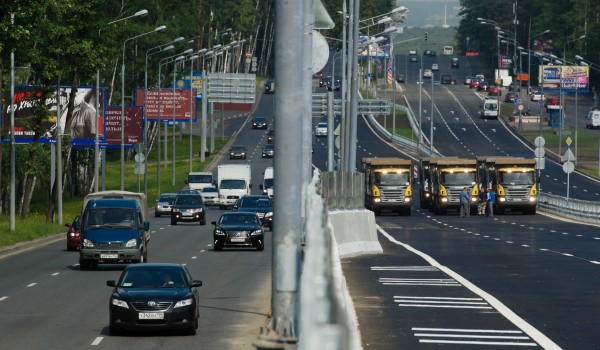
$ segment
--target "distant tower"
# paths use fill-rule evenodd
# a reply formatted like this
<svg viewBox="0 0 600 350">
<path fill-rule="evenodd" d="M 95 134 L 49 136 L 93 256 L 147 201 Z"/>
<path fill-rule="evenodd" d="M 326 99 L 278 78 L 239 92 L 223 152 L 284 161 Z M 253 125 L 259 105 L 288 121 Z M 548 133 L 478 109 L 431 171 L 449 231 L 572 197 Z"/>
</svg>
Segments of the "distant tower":
<svg viewBox="0 0 600 350">
<path fill-rule="evenodd" d="M 449 25 L 447 23 L 447 5 L 445 5 L 444 18 L 444 25 L 441 27 L 445 28 L 449 28 Z"/>
</svg>

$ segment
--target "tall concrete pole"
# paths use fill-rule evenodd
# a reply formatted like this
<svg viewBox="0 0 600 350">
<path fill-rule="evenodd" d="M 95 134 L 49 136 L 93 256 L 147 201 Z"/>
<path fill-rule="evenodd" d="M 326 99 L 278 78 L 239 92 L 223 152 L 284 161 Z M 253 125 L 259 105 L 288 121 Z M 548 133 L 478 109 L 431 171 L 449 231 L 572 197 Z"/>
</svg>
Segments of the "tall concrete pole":
<svg viewBox="0 0 600 350">
<path fill-rule="evenodd" d="M 348 56 L 347 65 L 347 80 L 350 82 L 347 85 L 346 115 L 345 122 L 343 129 L 344 135 L 344 141 L 342 150 L 343 158 L 342 170 L 347 171 L 350 167 L 350 151 L 351 129 L 351 119 L 357 115 L 352 115 L 352 100 L 357 97 L 353 92 L 352 85 L 352 81 L 353 72 L 359 68 L 353 65 L 355 64 L 353 57 L 356 56 L 356 39 L 353 37 L 354 33 L 353 29 L 355 20 L 354 15 L 354 0 L 349 0 L 349 9 L 350 11 L 348 24 L 347 28 L 348 28 L 347 52 Z"/>
<path fill-rule="evenodd" d="M 11 60 L 10 67 L 11 83 L 10 87 L 11 91 L 11 108 L 10 131 L 10 203 L 9 207 L 10 215 L 10 231 L 13 232 L 16 230 L 16 212 L 15 208 L 16 202 L 16 193 L 15 189 L 16 185 L 16 157 L 15 138 L 14 134 L 15 130 L 14 120 L 15 100 L 14 102 L 15 90 L 15 61 L 14 50 L 11 50 Z M 14 25 L 14 13 L 11 13 L 11 25 Z M 58 126 L 60 124 L 60 114 L 57 113 Z M 59 135 L 59 127 L 57 130 L 57 137 L 61 137 Z M 58 107 L 61 103 L 56 103 Z M 60 152 L 60 148 L 58 148 L 58 152 Z M 60 110 L 59 106 L 57 110 Z"/>
<path fill-rule="evenodd" d="M 350 143 L 348 171 L 355 171 L 356 165 L 357 141 L 357 121 L 358 123 L 357 112 L 358 86 L 358 56 L 355 49 L 359 33 L 359 28 L 360 0 L 354 0 L 353 12 L 350 16 L 354 18 L 354 21 L 352 29 L 353 33 L 351 41 L 352 41 L 352 51 L 350 51 L 352 64 L 351 93 L 350 134 Z"/>
<path fill-rule="evenodd" d="M 347 118 L 346 113 L 347 110 L 346 103 L 349 99 L 347 95 L 348 90 L 347 85 L 348 60 L 347 39 L 347 13 L 346 0 L 343 0 L 343 8 L 342 13 L 343 17 L 342 40 L 342 76 L 341 93 L 342 99 L 341 103 L 340 134 L 340 148 L 338 151 L 338 161 L 336 170 L 342 169 L 345 140 L 347 136 L 343 127 Z"/>
<path fill-rule="evenodd" d="M 273 262 L 272 307 L 273 317 L 271 327 L 279 339 L 289 343 L 297 343 L 298 313 L 297 313 L 300 261 L 300 249 L 301 219 L 300 214 L 303 170 L 299 161 L 302 154 L 302 135 L 296 131 L 302 130 L 305 104 L 304 92 L 297 86 L 302 86 L 304 61 L 304 34 L 305 30 L 304 1 L 300 0 L 276 1 L 276 11 L 275 76 L 279 89 L 275 97 L 275 132 L 278 140 L 275 144 L 275 153 L 286 154 L 286 157 L 274 157 L 274 188 L 285 189 L 286 194 L 274 202 Z"/>
</svg>

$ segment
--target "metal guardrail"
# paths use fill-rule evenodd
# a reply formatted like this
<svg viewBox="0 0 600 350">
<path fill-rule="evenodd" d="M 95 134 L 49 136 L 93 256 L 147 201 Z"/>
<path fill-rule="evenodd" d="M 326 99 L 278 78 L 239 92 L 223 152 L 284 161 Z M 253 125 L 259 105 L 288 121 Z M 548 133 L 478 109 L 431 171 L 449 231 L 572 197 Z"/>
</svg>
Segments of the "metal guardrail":
<svg viewBox="0 0 600 350">
<path fill-rule="evenodd" d="M 575 199 L 568 199 L 565 197 L 541 193 L 538 195 L 538 208 L 550 213 L 576 220 L 594 224 L 600 224 L 600 203 L 591 201 L 587 201 Z"/>
</svg>

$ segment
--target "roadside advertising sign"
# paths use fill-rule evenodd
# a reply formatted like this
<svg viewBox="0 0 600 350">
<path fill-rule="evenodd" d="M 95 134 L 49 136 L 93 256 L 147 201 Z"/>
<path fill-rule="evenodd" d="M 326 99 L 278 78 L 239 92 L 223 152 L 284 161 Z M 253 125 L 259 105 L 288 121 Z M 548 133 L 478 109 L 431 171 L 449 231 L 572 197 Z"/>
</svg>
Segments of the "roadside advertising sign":
<svg viewBox="0 0 600 350">
<path fill-rule="evenodd" d="M 125 106 L 124 110 L 125 114 L 125 118 L 124 141 L 125 147 L 130 148 L 137 144 L 142 142 L 143 118 L 143 107 L 139 106 Z M 106 144 L 107 148 L 113 148 L 120 147 L 121 143 L 121 106 L 108 106 L 106 110 Z"/>
<path fill-rule="evenodd" d="M 99 113 L 96 112 L 96 87 L 78 87 L 74 90 L 69 87 L 59 87 L 59 98 L 57 98 L 57 87 L 44 88 L 33 86 L 15 87 L 14 106 L 11 102 L 10 90 L 3 91 L 2 98 L 3 102 L 2 109 L 2 132 L 3 136 L 9 135 L 11 113 L 14 109 L 15 123 L 15 142 L 20 143 L 31 143 L 35 139 L 37 130 L 38 142 L 43 143 L 55 143 L 55 131 L 57 127 L 57 121 L 60 120 L 62 133 L 71 135 L 71 145 L 81 147 L 94 147 L 96 132 L 102 138 L 104 127 L 105 88 L 99 89 Z M 40 121 L 36 121 L 35 108 L 43 103 L 49 112 L 48 117 Z M 67 118 L 69 103 L 72 99 L 72 107 L 71 119 L 67 125 Z M 57 115 L 58 108 L 57 100 L 60 104 L 60 119 Z"/>
<path fill-rule="evenodd" d="M 196 122 L 196 98 L 194 98 L 197 94 L 196 90 L 192 88 L 191 99 L 189 89 L 186 90 L 163 88 L 160 91 L 160 116 L 161 122 L 173 121 L 175 117 L 175 121 L 184 122 Z M 148 89 L 148 101 L 146 105 L 146 117 L 148 121 L 158 121 L 159 89 Z M 136 106 L 144 106 L 144 89 L 137 89 L 136 94 Z"/>
<path fill-rule="evenodd" d="M 553 92 L 574 93 L 577 91 L 579 93 L 585 93 L 589 92 L 589 66 L 566 66 L 542 66 L 539 75 L 539 81 L 543 83 L 544 92 Z"/>
</svg>

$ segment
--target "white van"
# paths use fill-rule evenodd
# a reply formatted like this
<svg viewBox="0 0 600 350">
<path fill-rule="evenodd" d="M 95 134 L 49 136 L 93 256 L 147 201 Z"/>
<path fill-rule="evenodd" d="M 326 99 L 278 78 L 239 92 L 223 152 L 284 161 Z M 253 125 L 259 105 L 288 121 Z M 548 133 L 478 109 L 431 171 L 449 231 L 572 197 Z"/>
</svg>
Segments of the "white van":
<svg viewBox="0 0 600 350">
<path fill-rule="evenodd" d="M 273 182 L 274 176 L 273 167 L 267 167 L 264 172 L 264 176 L 262 184 L 260 186 L 260 190 L 261 188 L 263 194 L 269 196 L 272 200 L 273 198 Z"/>
<path fill-rule="evenodd" d="M 483 102 L 480 109 L 480 114 L 481 118 L 487 119 L 488 118 L 498 119 L 499 112 L 498 107 L 498 102 L 496 98 L 494 98 L 486 97 Z"/>
<path fill-rule="evenodd" d="M 586 128 L 594 129 L 599 128 L 600 128 L 600 110 L 593 110 L 589 112 L 588 113 L 586 117 Z"/>
</svg>

